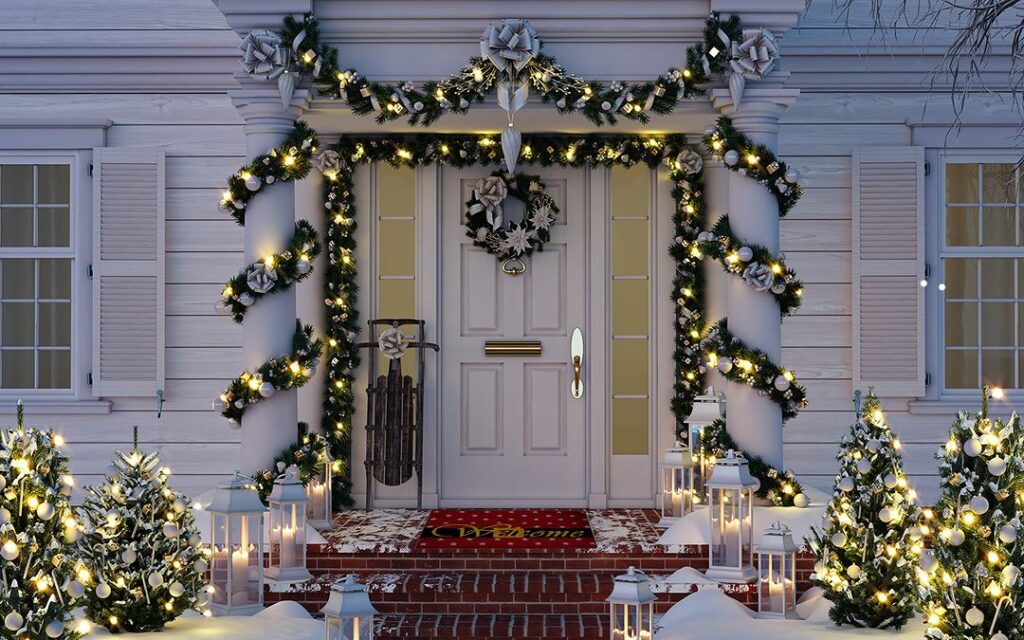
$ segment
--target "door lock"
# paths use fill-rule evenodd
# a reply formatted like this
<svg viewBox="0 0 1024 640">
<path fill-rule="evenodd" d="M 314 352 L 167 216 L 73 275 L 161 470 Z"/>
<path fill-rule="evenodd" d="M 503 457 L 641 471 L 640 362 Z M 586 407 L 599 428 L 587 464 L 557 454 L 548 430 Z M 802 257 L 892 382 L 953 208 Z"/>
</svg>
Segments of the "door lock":
<svg viewBox="0 0 1024 640">
<path fill-rule="evenodd" d="M 572 334 L 571 343 L 571 354 L 573 370 L 573 380 L 570 389 L 571 396 L 577 399 L 582 397 L 583 393 L 582 368 L 584 347 L 582 331 L 577 327 Z"/>
</svg>

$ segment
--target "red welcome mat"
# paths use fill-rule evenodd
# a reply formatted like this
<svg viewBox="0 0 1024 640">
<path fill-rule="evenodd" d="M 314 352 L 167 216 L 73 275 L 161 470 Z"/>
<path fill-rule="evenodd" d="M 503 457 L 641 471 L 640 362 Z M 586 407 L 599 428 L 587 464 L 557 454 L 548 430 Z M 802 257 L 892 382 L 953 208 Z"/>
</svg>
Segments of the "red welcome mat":
<svg viewBox="0 0 1024 640">
<path fill-rule="evenodd" d="M 439 509 L 431 512 L 415 545 L 416 551 L 467 549 L 510 549 L 573 550 L 594 548 L 596 544 L 586 513 L 579 509 Z"/>
</svg>

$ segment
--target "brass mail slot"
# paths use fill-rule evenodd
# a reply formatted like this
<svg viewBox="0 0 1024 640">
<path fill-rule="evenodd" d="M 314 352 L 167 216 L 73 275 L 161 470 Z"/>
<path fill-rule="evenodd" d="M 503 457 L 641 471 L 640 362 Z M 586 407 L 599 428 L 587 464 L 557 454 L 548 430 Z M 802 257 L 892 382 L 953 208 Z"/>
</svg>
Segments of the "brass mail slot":
<svg viewBox="0 0 1024 640">
<path fill-rule="evenodd" d="M 532 357 L 540 356 L 542 352 L 542 345 L 540 341 L 513 340 L 490 340 L 485 342 L 484 350 L 486 356 L 490 357 L 509 356 Z"/>
</svg>

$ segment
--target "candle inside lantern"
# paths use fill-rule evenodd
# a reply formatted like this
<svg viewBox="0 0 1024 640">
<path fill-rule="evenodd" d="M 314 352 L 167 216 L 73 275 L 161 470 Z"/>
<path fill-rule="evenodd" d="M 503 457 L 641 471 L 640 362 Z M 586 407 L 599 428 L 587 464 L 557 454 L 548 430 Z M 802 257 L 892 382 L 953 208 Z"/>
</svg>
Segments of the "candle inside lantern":
<svg viewBox="0 0 1024 640">
<path fill-rule="evenodd" d="M 677 489 L 672 492 L 671 502 L 672 506 L 672 515 L 675 517 L 681 517 L 683 514 L 683 492 L 679 489 Z"/>
<path fill-rule="evenodd" d="M 247 601 L 248 581 L 249 574 L 248 561 L 248 551 L 244 548 L 239 548 L 231 553 L 232 597 L 233 604 Z"/>
<path fill-rule="evenodd" d="M 295 566 L 295 528 L 288 527 L 281 530 L 280 559 L 281 567 L 283 568 Z"/>
</svg>

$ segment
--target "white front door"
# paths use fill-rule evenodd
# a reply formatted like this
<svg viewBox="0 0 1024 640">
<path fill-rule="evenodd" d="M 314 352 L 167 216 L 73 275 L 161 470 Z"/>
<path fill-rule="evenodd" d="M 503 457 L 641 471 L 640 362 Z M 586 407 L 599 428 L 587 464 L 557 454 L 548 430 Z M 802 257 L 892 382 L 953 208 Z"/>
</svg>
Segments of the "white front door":
<svg viewBox="0 0 1024 640">
<path fill-rule="evenodd" d="M 585 267 L 587 222 L 586 171 L 574 169 L 524 167 L 521 171 L 539 176 L 560 209 L 549 243 L 526 260 L 527 272 L 517 276 L 502 274 L 496 257 L 473 245 L 463 226 L 465 204 L 477 179 L 490 174 L 490 169 L 477 167 L 464 170 L 443 169 L 441 204 L 441 391 L 442 395 L 441 446 L 441 504 L 448 506 L 586 506 L 587 493 L 587 436 L 585 403 L 590 385 L 585 385 L 583 398 L 572 398 L 573 369 L 570 343 L 574 328 L 583 331 L 585 349 L 589 347 L 586 318 L 588 281 Z M 485 356 L 486 341 L 539 341 L 542 352 L 540 356 Z"/>
</svg>

